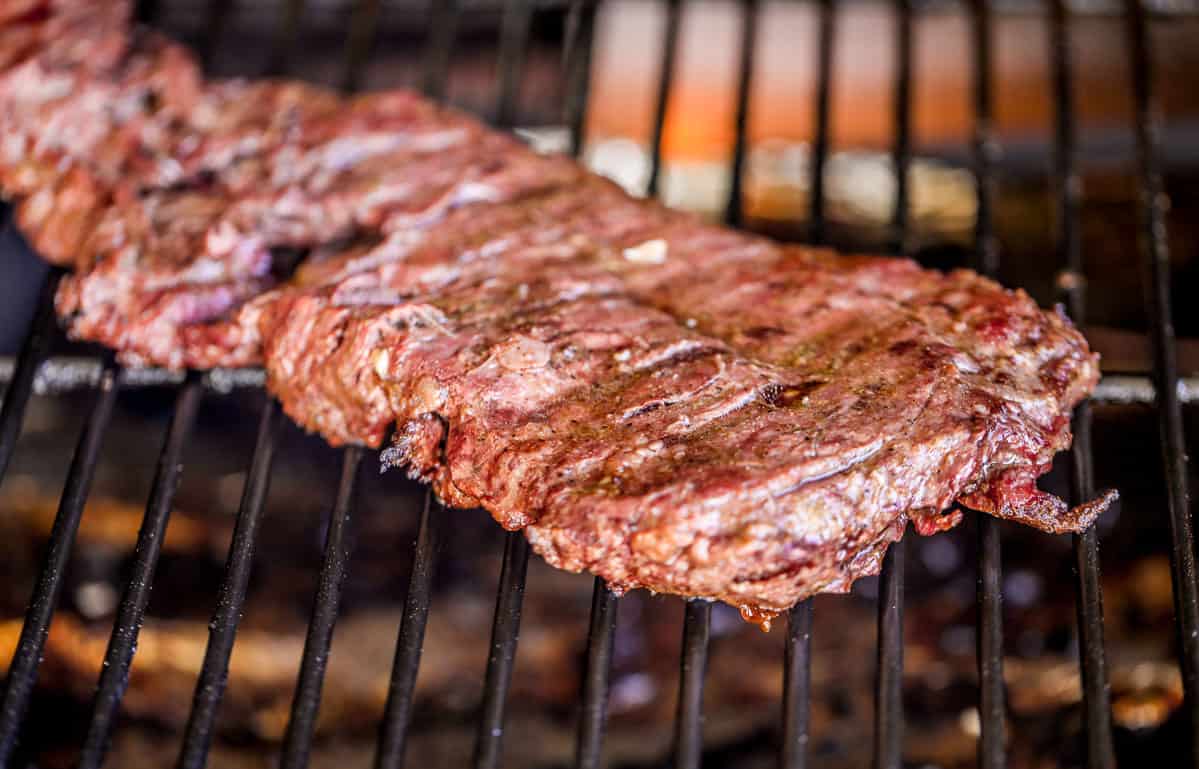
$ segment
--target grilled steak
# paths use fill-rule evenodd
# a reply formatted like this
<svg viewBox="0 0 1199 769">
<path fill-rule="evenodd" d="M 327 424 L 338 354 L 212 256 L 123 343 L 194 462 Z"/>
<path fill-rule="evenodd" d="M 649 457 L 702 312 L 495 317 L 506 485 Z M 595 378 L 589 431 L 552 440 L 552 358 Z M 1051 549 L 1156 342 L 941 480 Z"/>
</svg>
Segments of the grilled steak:
<svg viewBox="0 0 1199 769">
<path fill-rule="evenodd" d="M 1034 485 L 1069 439 L 1069 412 L 1098 379 L 1097 359 L 1065 318 L 966 270 L 942 275 L 901 259 L 846 257 L 735 232 L 627 195 L 564 158 L 539 156 L 509 137 L 401 91 L 343 101 L 284 83 L 203 85 L 169 106 L 143 97 L 176 66 L 153 58 L 159 43 L 134 36 L 119 66 L 69 70 L 144 109 L 106 111 L 93 141 L 57 143 L 54 167 L 43 161 L 29 188 L 5 187 L 32 199 L 53 188 L 34 225 L 45 233 L 72 207 L 74 184 L 98 191 L 85 208 L 103 213 L 59 242 L 84 244 L 57 300 L 72 335 L 116 347 L 124 361 L 182 367 L 261 364 L 289 416 L 332 442 L 379 446 L 393 424 L 396 436 L 382 459 L 432 483 L 450 505 L 485 507 L 504 527 L 526 530 L 535 549 L 558 567 L 596 572 L 618 591 L 638 587 L 725 600 L 760 618 L 815 592 L 846 590 L 855 577 L 876 572 L 883 552 L 910 521 L 925 534 L 957 524 L 955 502 L 1054 532 L 1082 530 L 1106 505 L 1110 497 L 1072 510 Z M 45 114 L 71 114 L 71 96 L 55 96 L 16 114 L 28 135 Z M 294 274 L 280 282 L 282 248 L 307 256 Z M 31 101 L 23 80 L 0 83 L 0 98 Z"/>
<path fill-rule="evenodd" d="M 943 276 L 902 260 L 845 257 L 744 236 L 626 196 L 607 182 L 593 180 L 518 203 L 461 210 L 422 232 L 409 230 L 306 266 L 293 284 L 261 296 L 242 310 L 243 338 L 261 339 L 269 385 L 295 420 L 333 441 L 378 444 L 393 421 L 399 429 L 384 459 L 434 483 L 440 496 L 458 506 L 484 506 L 507 528 L 525 528 L 536 550 L 558 567 L 594 571 L 614 585 L 713 597 L 757 611 L 776 612 L 813 592 L 843 590 L 858 576 L 877 572 L 882 553 L 910 519 L 924 534 L 955 525 L 960 513 L 941 514 L 954 501 L 1055 532 L 1084 529 L 1109 500 L 1070 510 L 1033 483 L 1069 440 L 1068 413 L 1098 377 L 1095 358 L 1065 319 L 1039 310 L 1030 299 L 963 270 Z"/>
</svg>

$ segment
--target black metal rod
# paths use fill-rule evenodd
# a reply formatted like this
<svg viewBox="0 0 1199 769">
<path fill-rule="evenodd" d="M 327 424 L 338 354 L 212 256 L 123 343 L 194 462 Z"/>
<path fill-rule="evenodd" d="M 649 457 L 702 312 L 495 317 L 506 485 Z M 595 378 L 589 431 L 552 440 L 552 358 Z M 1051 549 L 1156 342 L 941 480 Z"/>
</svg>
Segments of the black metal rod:
<svg viewBox="0 0 1199 769">
<path fill-rule="evenodd" d="M 305 0 L 284 0 L 282 4 L 282 18 L 274 42 L 274 49 L 267 70 L 267 74 L 274 76 L 286 75 L 290 70 L 301 32 L 306 5 Z"/>
<path fill-rule="evenodd" d="M 874 768 L 879 769 L 901 769 L 904 731 L 904 714 L 902 700 L 902 692 L 904 657 L 903 618 L 905 557 L 905 543 L 901 540 L 890 546 L 884 558 L 881 575 L 878 609 L 878 631 L 874 739 Z"/>
<path fill-rule="evenodd" d="M 1077 166 L 1076 130 L 1071 69 L 1071 40 L 1067 28 L 1066 0 L 1050 0 L 1050 19 L 1049 54 L 1053 84 L 1054 110 L 1053 182 L 1055 205 L 1055 242 L 1062 268 L 1067 271 L 1059 282 L 1070 315 L 1079 323 L 1085 322 L 1085 284 L 1083 277 L 1080 222 L 1082 183 Z"/>
<path fill-rule="evenodd" d="M 598 576 L 595 581 L 588 639 L 587 664 L 583 681 L 579 728 L 576 746 L 576 768 L 581 769 L 598 769 L 603 766 L 602 757 L 603 740 L 606 726 L 610 675 L 616 630 L 618 599 Z"/>
<path fill-rule="evenodd" d="M 744 171 L 748 146 L 748 126 L 759 14 L 759 4 L 757 0 L 746 0 L 742 9 L 742 25 L 740 47 L 740 59 L 735 120 L 735 140 L 732 161 L 730 191 L 725 216 L 726 223 L 737 228 L 743 224 L 743 189 Z"/>
<path fill-rule="evenodd" d="M 1167 475 L 1168 509 L 1172 541 L 1171 564 L 1183 686 L 1191 740 L 1193 765 L 1199 766 L 1199 596 L 1188 486 L 1186 448 L 1177 386 L 1178 376 L 1170 287 L 1171 279 L 1165 216 L 1166 197 L 1160 169 L 1160 127 L 1152 90 L 1153 78 L 1144 8 L 1138 0 L 1125 0 L 1136 119 L 1135 131 L 1138 163 L 1141 227 L 1141 249 L 1144 261 L 1146 305 L 1150 325 L 1164 467 Z"/>
<path fill-rule="evenodd" d="M 1002 588 L 1001 542 L 998 521 L 987 514 L 978 516 L 979 531 L 980 562 L 977 587 L 978 607 L 977 661 L 979 680 L 980 739 L 978 743 L 978 763 L 981 769 L 1001 769 L 1006 765 L 1005 742 L 1005 697 L 1003 675 Z"/>
<path fill-rule="evenodd" d="M 1055 213 L 1055 241 L 1062 270 L 1058 284 L 1070 316 L 1080 324 L 1085 322 L 1086 284 L 1082 257 L 1080 220 L 1082 184 L 1077 166 L 1075 125 L 1071 68 L 1071 41 L 1067 27 L 1068 13 L 1064 0 L 1051 0 L 1049 49 L 1055 109 L 1055 137 L 1053 154 Z M 1087 762 L 1090 769 L 1115 769 L 1110 697 L 1105 653 L 1102 592 L 1099 575 L 1098 532 L 1094 527 L 1073 539 L 1077 575 L 1076 598 L 1080 644 L 1079 652 L 1086 728 Z M 1091 404 L 1084 402 L 1075 411 L 1073 419 L 1074 438 L 1071 453 L 1071 502 L 1077 505 L 1094 498 L 1095 489 L 1093 465 Z"/>
<path fill-rule="evenodd" d="M 478 769 L 496 769 L 500 763 L 507 697 L 516 655 L 529 555 L 529 545 L 522 532 L 514 531 L 507 534 L 496 604 L 488 662 L 484 686 L 482 709 L 475 748 L 473 765 Z"/>
<path fill-rule="evenodd" d="M 7 682 L 0 708 L 0 766 L 7 766 L 14 749 L 36 679 L 51 619 L 58 602 L 67 565 L 98 461 L 104 435 L 110 420 L 118 390 L 119 369 L 108 359 L 102 374 L 95 402 L 77 444 L 68 473 L 40 573 L 27 609 L 16 649 L 7 674 Z"/>
<path fill-rule="evenodd" d="M 446 97 L 450 58 L 456 38 L 460 11 L 458 0 L 431 0 L 431 6 L 429 10 L 429 27 L 424 54 L 422 82 L 422 89 L 425 94 L 436 101 L 444 101 Z"/>
<path fill-rule="evenodd" d="M 26 407 L 32 394 L 37 371 L 48 352 L 56 327 L 56 317 L 54 307 L 54 296 L 64 271 L 58 268 L 50 268 L 43 282 L 35 313 L 17 360 L 13 376 L 4 394 L 3 403 L 0 407 L 0 481 L 4 477 L 12 457 L 20 432 Z"/>
<path fill-rule="evenodd" d="M 198 679 L 177 765 L 181 769 L 202 769 L 206 764 L 217 712 L 226 687 L 229 663 L 244 605 L 247 587 L 252 567 L 256 538 L 269 488 L 281 411 L 274 399 L 267 397 L 260 420 L 256 443 L 241 500 L 216 606 L 209 626 L 210 631 L 204 659 Z"/>
<path fill-rule="evenodd" d="M 416 680 L 419 668 L 430 605 L 444 509 L 436 500 L 430 489 L 426 494 L 415 551 L 413 567 L 398 635 L 392 671 L 374 764 L 377 769 L 398 769 L 403 765 L 408 731 L 412 715 Z"/>
<path fill-rule="evenodd" d="M 132 576 L 121 600 L 107 649 L 93 705 L 93 711 L 79 762 L 80 769 L 98 769 L 103 763 L 126 685 L 153 579 L 182 470 L 182 456 L 203 395 L 200 377 L 192 372 L 179 392 L 158 464 L 144 518 L 137 538 Z"/>
<path fill-rule="evenodd" d="M 511 128 L 517 121 L 520 92 L 531 29 L 533 10 L 529 0 L 506 0 L 501 23 L 501 36 L 497 67 L 499 78 L 494 116 L 494 123 L 501 128 Z"/>
<path fill-rule="evenodd" d="M 205 69 L 210 69 L 213 64 L 213 58 L 221 43 L 230 16 L 234 10 L 234 0 L 209 0 L 206 13 L 206 26 L 198 48 L 198 56 Z"/>
<path fill-rule="evenodd" d="M 1112 734 L 1110 696 L 1104 645 L 1103 604 L 1099 575 L 1098 534 L 1095 526 L 1074 537 L 1074 550 L 1077 575 L 1077 608 L 1080 636 L 1080 659 L 1086 724 L 1087 764 L 1092 769 L 1115 769 L 1114 747 Z"/>
<path fill-rule="evenodd" d="M 1001 540 L 998 520 L 983 514 L 978 521 L 980 557 L 977 590 L 977 622 L 976 649 L 979 684 L 980 739 L 978 743 L 978 762 L 981 769 L 1003 769 L 1006 764 L 1006 733 L 1003 667 L 1002 564 Z M 996 146 L 993 126 L 991 12 L 988 0 L 971 0 L 971 29 L 973 57 L 972 86 L 975 121 L 973 148 L 976 190 L 975 255 L 977 270 L 990 277 L 996 277 L 999 269 L 999 252 L 993 222 L 994 174 Z"/>
<path fill-rule="evenodd" d="M 836 32 L 836 5 L 834 0 L 820 0 L 818 29 L 816 110 L 809 183 L 808 241 L 814 244 L 822 243 L 826 236 L 825 172 L 830 145 L 829 132 L 834 49 Z"/>
<path fill-rule="evenodd" d="M 683 632 L 679 693 L 676 713 L 674 759 L 674 769 L 699 769 L 703 753 L 703 695 L 709 645 L 711 616 L 711 602 L 701 599 L 689 599 L 686 604 Z"/>
<path fill-rule="evenodd" d="M 341 79 L 342 89 L 347 92 L 355 92 L 361 88 L 363 74 L 377 38 L 380 16 L 380 0 L 356 0 L 351 13 L 345 48 L 345 63 Z"/>
<path fill-rule="evenodd" d="M 150 24 L 157 18 L 160 8 L 160 0 L 137 0 L 134 9 L 134 19 L 139 23 L 146 24 Z"/>
<path fill-rule="evenodd" d="M 682 6 L 682 0 L 668 0 L 666 21 L 663 33 L 661 62 L 653 125 L 650 142 L 650 170 L 647 186 L 647 194 L 651 197 L 658 195 L 662 165 L 662 150 L 665 124 L 674 77 Z"/>
<path fill-rule="evenodd" d="M 896 0 L 896 56 L 893 100 L 895 138 L 892 151 L 892 161 L 895 180 L 895 196 L 892 217 L 892 234 L 891 251 L 902 254 L 906 251 L 909 216 L 909 169 L 911 161 L 911 92 L 913 49 L 912 18 L 911 0 Z"/>
<path fill-rule="evenodd" d="M 325 673 L 350 553 L 349 525 L 352 515 L 359 468 L 365 449 L 352 445 L 342 451 L 342 468 L 336 497 L 326 536 L 325 548 L 311 617 L 309 623 L 289 721 L 285 732 L 280 763 L 281 769 L 300 769 L 308 764 L 320 703 Z"/>
<path fill-rule="evenodd" d="M 998 241 L 993 226 L 993 211 L 995 192 L 994 169 L 998 159 L 999 148 L 995 137 L 993 119 L 992 49 L 991 14 L 989 0 L 971 0 L 971 24 L 973 49 L 972 88 L 975 119 L 973 146 L 977 203 L 975 229 L 975 248 L 978 271 L 992 277 L 997 276 L 999 269 Z"/>
<path fill-rule="evenodd" d="M 809 735 L 811 639 L 812 619 L 811 599 L 806 599 L 789 610 L 784 657 L 783 722 L 783 737 L 781 765 L 782 769 L 806 769 L 807 765 Z"/>
<path fill-rule="evenodd" d="M 590 82 L 596 8 L 595 0 L 572 0 L 568 15 L 564 42 L 563 65 L 566 86 L 565 121 L 570 133 L 570 154 L 575 157 L 581 156 L 584 145 Z"/>
</svg>

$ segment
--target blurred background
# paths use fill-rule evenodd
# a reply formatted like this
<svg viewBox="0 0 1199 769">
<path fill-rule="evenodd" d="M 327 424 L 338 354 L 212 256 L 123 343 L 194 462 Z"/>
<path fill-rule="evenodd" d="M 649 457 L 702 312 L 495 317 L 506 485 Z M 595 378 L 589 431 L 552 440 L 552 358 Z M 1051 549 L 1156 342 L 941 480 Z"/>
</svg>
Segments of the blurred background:
<svg viewBox="0 0 1199 769">
<path fill-rule="evenodd" d="M 207 395 L 193 439 L 109 766 L 159 766 L 175 761 L 264 395 L 254 389 Z M 1101 520 L 1102 576 L 1118 755 L 1126 766 L 1174 763 L 1186 745 L 1173 627 L 1164 487 L 1155 416 L 1148 402 L 1098 404 L 1094 438 L 1098 487 L 1119 487 L 1123 500 Z M 286 722 L 339 465 L 336 452 L 289 425 L 277 462 L 250 593 L 211 767 L 271 767 Z M 55 618 L 21 761 L 51 768 L 73 763 L 173 398 L 169 387 L 123 392 L 71 563 L 62 609 Z M 1149 369 L 1138 255 L 1132 95 L 1124 23 L 1116 3 L 1070 3 L 1082 206 L 1082 240 L 1089 290 L 1087 334 L 1102 353 L 1108 382 Z M 368 766 L 384 699 L 423 492 L 399 476 L 365 472 L 360 489 L 354 552 L 327 679 L 314 766 Z M 1071 542 L 1004 524 L 1004 608 L 1011 767 L 1076 767 L 1084 762 Z M 970 518 L 958 531 L 909 541 L 905 702 L 909 719 L 904 758 L 911 767 L 973 767 L 979 730 L 975 652 L 976 531 Z M 999 151 L 995 211 L 1003 283 L 1024 287 L 1046 306 L 1056 298 L 1051 154 L 1053 130 L 1049 27 L 1043 4 L 997 2 L 993 25 L 994 111 Z M 909 253 L 930 267 L 967 265 L 977 212 L 970 151 L 974 132 L 969 14 L 962 4 L 938 1 L 914 4 Z M 896 10 L 888 3 L 846 0 L 835 4 L 829 161 L 825 169 L 827 240 L 845 249 L 885 250 L 892 242 Z M 475 732 L 503 535 L 481 511 L 453 511 L 453 535 L 442 556 L 419 684 L 410 766 L 466 766 Z M 750 226 L 790 240 L 809 237 L 809 167 L 818 85 L 818 3 L 761 2 L 749 117 L 745 206 Z M 695 0 L 683 4 L 673 89 L 664 124 L 661 194 L 669 203 L 719 217 L 729 194 L 743 4 Z M 504 751 L 506 767 L 571 766 L 592 580 L 552 570 L 533 559 Z M 198 49 L 213 77 L 278 73 L 341 86 L 347 34 L 357 6 L 347 0 L 302 3 L 159 0 L 154 24 Z M 1163 158 L 1182 374 L 1199 375 L 1199 311 L 1195 301 L 1199 207 L 1199 9 L 1189 3 L 1156 3 L 1150 30 L 1163 128 Z M 641 194 L 647 181 L 667 10 L 663 1 L 607 0 L 597 16 L 584 156 L 593 167 Z M 12 467 L 0 488 L 0 665 L 10 658 L 90 393 L 36 396 Z M 811 760 L 817 767 L 862 767 L 871 761 L 877 582 L 866 578 L 851 595 L 815 599 Z M 636 592 L 621 601 L 606 756 L 613 767 L 660 767 L 670 752 L 683 602 Z M 783 634 L 746 625 L 730 607 L 716 606 L 706 695 L 705 767 L 774 767 L 777 753 Z M 563 4 L 539 1 L 529 41 L 515 123 L 531 140 L 550 149 L 564 147 Z M 501 2 L 465 2 L 448 71 L 448 101 L 486 116 L 493 114 Z M 429 5 L 395 1 L 377 3 L 378 31 L 359 77 L 364 89 L 420 85 Z M 0 351 L 9 367 L 35 305 L 42 268 L 9 225 L 0 237 Z M 1057 468 L 1042 485 L 1065 496 L 1065 468 Z M 60 356 L 93 353 L 61 341 Z M 1187 435 L 1199 426 L 1188 407 Z"/>
</svg>

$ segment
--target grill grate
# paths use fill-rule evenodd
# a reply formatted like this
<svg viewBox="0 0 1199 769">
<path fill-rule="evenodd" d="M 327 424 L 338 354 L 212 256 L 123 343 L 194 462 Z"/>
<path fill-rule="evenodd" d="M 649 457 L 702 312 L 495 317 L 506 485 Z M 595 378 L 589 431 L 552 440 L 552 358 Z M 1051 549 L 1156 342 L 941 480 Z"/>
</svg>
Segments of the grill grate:
<svg viewBox="0 0 1199 769">
<path fill-rule="evenodd" d="M 1169 273 L 1145 10 L 1138 0 L 1126 0 L 1124 10 L 1133 75 L 1146 302 L 1154 344 L 1154 376 L 1168 485 L 1174 589 L 1185 694 L 1195 757 L 1199 754 L 1199 601 L 1189 509 L 1179 383 L 1169 300 Z M 100 368 L 96 397 L 72 459 L 45 560 L 31 600 L 0 707 L 0 767 L 11 758 L 36 677 L 47 632 L 118 390 L 133 380 L 107 357 Z M 80 766 L 100 767 L 114 726 L 182 466 L 181 451 L 210 378 L 191 373 L 180 387 L 138 540 L 132 578 L 121 600 L 96 694 Z M 282 416 L 278 404 L 267 398 L 177 766 L 198 769 L 205 765 L 244 601 Z M 354 492 L 363 450 L 347 448 L 330 520 L 323 561 L 282 755 L 283 767 L 304 767 L 311 749 L 324 672 L 346 569 Z M 1066 0 L 1050 0 L 1050 54 L 1055 120 L 1053 157 L 1056 237 L 1062 297 L 1076 321 L 1085 319 L 1069 33 Z M 442 528 L 439 503 L 426 495 L 374 765 L 380 769 L 402 766 Z M 991 769 L 1005 766 L 1000 527 L 985 515 L 979 520 L 978 661 L 980 680 L 980 765 Z M 507 695 L 516 653 L 529 548 L 522 534 L 510 533 L 506 541 L 474 760 L 476 767 L 499 766 Z M 1082 673 L 1089 767 L 1114 767 L 1095 529 L 1074 538 Z M 880 582 L 874 765 L 900 768 L 904 727 L 902 699 L 904 548 L 902 540 L 887 551 Z M 991 7 L 985 0 L 970 1 L 973 58 L 974 156 L 978 196 L 976 243 L 979 270 L 994 275 L 1000 260 L 991 216 L 996 148 L 992 125 Z M 597 579 L 594 593 L 576 753 L 578 767 L 600 767 L 618 599 Z M 709 603 L 691 599 L 685 612 L 674 762 L 680 768 L 698 767 L 702 756 L 702 696 L 711 624 Z M 807 766 L 812 607 L 805 600 L 786 617 L 781 766 L 793 769 Z M 54 332 L 52 297 L 62 272 L 51 270 L 0 411 L 0 477 L 8 467 L 30 395 Z M 901 252 L 907 236 L 913 45 L 911 0 L 896 0 L 895 140 L 892 151 L 897 191 L 892 219 L 893 249 Z M 822 242 L 825 232 L 824 170 L 828 156 L 831 77 L 838 8 L 833 0 L 819 0 L 815 137 L 811 167 L 809 241 Z M 596 0 L 571 0 L 562 63 L 567 86 L 565 119 L 576 155 L 582 145 Z M 529 0 L 507 0 L 503 17 L 495 121 L 510 127 L 534 9 Z M 744 0 L 735 146 L 727 220 L 739 224 L 758 1 Z M 656 193 L 661 172 L 663 127 L 671 94 L 683 2 L 667 0 L 651 151 L 650 193 Z M 423 86 L 429 96 L 443 98 L 461 10 L 456 2 L 434 3 L 424 59 Z M 379 25 L 379 0 L 358 0 L 351 15 L 342 82 L 347 89 L 357 88 Z M 1071 493 L 1077 502 L 1094 495 L 1090 405 L 1076 411 Z M 272 70 L 285 71 L 294 49 L 305 4 L 284 2 Z M 219 13 L 229 2 L 213 0 L 205 52 L 211 52 L 220 34 Z M 143 1 L 139 14 L 150 19 L 157 4 Z"/>
</svg>

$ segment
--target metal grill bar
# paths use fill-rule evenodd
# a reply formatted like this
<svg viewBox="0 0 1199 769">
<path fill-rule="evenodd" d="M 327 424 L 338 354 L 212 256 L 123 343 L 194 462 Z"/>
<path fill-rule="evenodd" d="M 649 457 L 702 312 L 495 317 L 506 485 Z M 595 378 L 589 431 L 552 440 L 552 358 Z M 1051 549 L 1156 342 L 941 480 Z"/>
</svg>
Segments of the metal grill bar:
<svg viewBox="0 0 1199 769">
<path fill-rule="evenodd" d="M 1006 765 L 1005 742 L 1005 699 L 1003 675 L 1002 577 L 1000 532 L 997 520 L 988 515 L 978 515 L 979 532 L 980 562 L 977 587 L 978 607 L 977 661 L 979 676 L 979 708 L 981 733 L 978 748 L 979 766 L 985 769 L 1001 769 Z"/>
<path fill-rule="evenodd" d="M 1115 763 L 1111 720 L 1110 699 L 1104 645 L 1102 593 L 1099 578 L 1098 531 L 1093 525 L 1084 534 L 1074 536 L 1074 550 L 1076 569 L 1078 573 L 1077 594 L 1077 608 L 1080 633 L 1080 655 L 1084 704 L 1086 715 L 1087 765 L 1093 769 L 1114 769 Z M 1081 407 L 1087 412 L 1076 424 L 1075 442 L 1090 441 L 1090 406 L 1085 404 Z M 1075 481 L 1075 491 L 1086 488 L 1082 481 Z M 1076 471 L 1075 478 L 1082 478 Z"/>
<path fill-rule="evenodd" d="M 902 686 L 904 647 L 903 630 L 903 611 L 905 556 L 905 542 L 901 539 L 890 546 L 885 556 L 881 573 L 878 612 L 878 639 L 876 685 L 874 752 L 874 766 L 878 769 L 901 769 L 904 728 L 904 715 L 902 701 Z"/>
<path fill-rule="evenodd" d="M 503 13 L 498 63 L 499 81 L 494 121 L 499 128 L 510 128 L 516 124 L 520 90 L 531 28 L 533 11 L 528 0 L 506 0 Z"/>
<path fill-rule="evenodd" d="M 341 81 L 343 90 L 347 92 L 355 92 L 360 88 L 364 71 L 377 37 L 380 14 L 380 0 L 356 0 L 352 11 L 346 40 L 345 63 Z"/>
<path fill-rule="evenodd" d="M 198 55 L 200 61 L 206 70 L 212 66 L 214 56 L 224 35 L 227 20 L 233 9 L 234 0 L 209 0 L 207 8 L 205 29 L 199 44 Z"/>
<path fill-rule="evenodd" d="M 979 680 L 980 739 L 978 743 L 978 762 L 981 769 L 1002 769 L 1006 765 L 1005 742 L 1005 699 L 1003 669 L 1002 560 L 999 521 L 988 515 L 979 515 L 978 526 L 980 560 L 977 589 L 977 661 Z M 970 11 L 973 58 L 974 146 L 974 166 L 976 186 L 975 258 L 977 269 L 983 274 L 996 279 L 999 267 L 999 252 L 993 224 L 994 173 L 997 151 L 993 125 L 991 11 L 988 0 L 972 0 Z"/>
<path fill-rule="evenodd" d="M 899 769 L 902 765 L 904 718 L 902 699 L 903 663 L 904 542 L 902 538 L 889 547 L 883 561 L 879 583 L 875 709 L 874 714 L 874 766 L 878 769 Z M 910 131 L 911 115 L 912 43 L 912 9 L 909 0 L 896 0 L 896 78 L 893 95 L 895 138 L 892 154 L 896 191 L 892 220 L 892 250 L 902 255 L 906 246 L 908 223 L 908 171 L 911 159 Z"/>
<path fill-rule="evenodd" d="M 145 514 L 136 543 L 132 576 L 121 601 L 104 660 L 91 718 L 79 764 L 81 769 L 98 769 L 102 765 L 127 681 L 164 536 L 182 471 L 182 454 L 195 419 L 203 393 L 199 376 L 192 374 L 179 392 L 158 464 Z"/>
<path fill-rule="evenodd" d="M 570 152 L 573 157 L 579 157 L 583 150 L 588 98 L 590 86 L 592 50 L 593 46 L 596 9 L 595 0 L 573 0 L 568 15 L 564 45 L 563 66 L 566 83 L 565 121 L 570 133 Z"/>
<path fill-rule="evenodd" d="M 1053 160 L 1055 195 L 1055 240 L 1063 272 L 1059 275 L 1058 285 L 1071 317 L 1080 324 L 1085 321 L 1085 282 L 1081 247 L 1080 212 L 1082 182 L 1077 170 L 1071 65 L 1071 46 L 1064 0 L 1052 0 L 1050 4 L 1050 52 L 1055 115 Z M 1099 577 L 1098 534 L 1096 526 L 1072 539 L 1077 573 L 1077 609 L 1080 639 L 1080 660 L 1086 729 L 1087 761 L 1091 769 L 1115 769 L 1115 764 L 1104 640 L 1102 592 Z M 1091 428 L 1092 414 L 1090 402 L 1084 402 L 1074 411 L 1071 487 L 1072 503 L 1078 504 L 1095 497 Z"/>
<path fill-rule="evenodd" d="M 911 158 L 911 91 L 913 48 L 911 0 L 896 0 L 896 54 L 894 91 L 894 123 L 895 137 L 892 152 L 893 171 L 895 176 L 896 193 L 892 215 L 892 251 L 901 254 L 905 252 L 908 231 L 909 209 L 909 169 Z"/>
<path fill-rule="evenodd" d="M 116 400 L 119 371 L 110 361 L 104 371 L 94 405 L 78 441 L 70 466 L 39 577 L 23 622 L 20 638 L 7 673 L 7 682 L 0 708 L 0 766 L 6 766 L 11 758 L 37 677 L 38 669 L 52 616 L 61 592 L 64 574 L 97 464 L 102 443 Z"/>
<path fill-rule="evenodd" d="M 587 663 L 582 690 L 579 731 L 576 747 L 576 768 L 581 769 L 599 769 L 602 765 L 602 746 L 606 724 L 610 674 L 617 623 L 617 598 L 607 587 L 601 578 L 596 578 L 594 590 L 588 638 Z"/>
<path fill-rule="evenodd" d="M 667 16 L 662 39 L 662 53 L 653 125 L 650 142 L 650 171 L 647 183 L 647 193 L 651 198 L 658 194 L 662 164 L 662 147 L 664 135 L 664 128 L 674 76 L 675 65 L 682 7 L 681 0 L 667 0 Z"/>
<path fill-rule="evenodd" d="M 266 74 L 276 76 L 285 74 L 291 69 L 291 65 L 302 27 L 306 4 L 305 0 L 284 0 L 281 6 L 281 21 L 274 42 L 274 49 Z"/>
<path fill-rule="evenodd" d="M 421 659 L 425 631 L 431 600 L 436 561 L 440 545 L 440 531 L 445 511 L 430 490 L 426 493 L 415 550 L 412 570 L 399 631 L 389 687 L 374 764 L 377 769 L 398 769 L 403 765 L 408 731 L 411 721 L 416 680 Z"/>
<path fill-rule="evenodd" d="M 134 9 L 134 18 L 140 23 L 146 24 L 150 23 L 157 17 L 159 10 L 160 0 L 137 0 Z"/>
<path fill-rule="evenodd" d="M 1188 487 L 1186 449 L 1177 383 L 1178 377 L 1170 288 L 1170 268 L 1164 207 L 1166 200 L 1159 163 L 1160 127 L 1152 90 L 1152 70 L 1144 10 L 1139 0 L 1125 0 L 1136 122 L 1136 142 L 1141 224 L 1141 248 L 1145 266 L 1146 306 L 1153 344 L 1155 382 L 1158 395 L 1158 412 L 1168 496 L 1168 510 L 1172 541 L 1171 559 L 1175 609 L 1178 623 L 1181 668 L 1192 743 L 1192 762 L 1199 762 L 1199 597 Z"/>
<path fill-rule="evenodd" d="M 460 12 L 458 0 L 431 0 L 428 34 L 423 66 L 422 89 L 427 96 L 438 101 L 445 101 L 448 76 L 449 60 L 455 43 Z"/>
<path fill-rule="evenodd" d="M 825 237 L 825 171 L 829 148 L 829 133 L 832 71 L 836 23 L 836 5 L 834 0 L 820 0 L 819 6 L 815 122 L 809 184 L 810 194 L 809 205 L 808 240 L 814 244 L 822 243 Z"/>
<path fill-rule="evenodd" d="M 712 604 L 707 600 L 694 598 L 686 602 L 683 631 L 680 679 L 675 731 L 674 769 L 698 769 L 701 764 L 703 749 L 703 695 L 709 645 Z"/>
<path fill-rule="evenodd" d="M 349 530 L 359 468 L 365 449 L 354 446 L 343 449 L 341 474 L 337 493 L 327 532 L 325 547 L 312 614 L 310 619 L 289 721 L 285 734 L 280 765 L 283 769 L 301 769 L 307 765 L 317 719 L 325 672 L 351 547 Z"/>
<path fill-rule="evenodd" d="M 610 675 L 616 628 L 618 599 L 598 576 L 595 581 L 588 637 L 587 663 L 582 686 L 579 725 L 576 744 L 576 766 L 580 769 L 598 769 L 602 764 L 603 741 L 606 728 Z M 578 158 L 583 150 L 587 99 L 589 88 L 596 5 L 592 0 L 572 0 L 567 21 L 563 55 L 563 68 L 566 85 L 566 120 L 570 133 L 570 154 Z"/>
<path fill-rule="evenodd" d="M 56 327 L 53 299 L 64 271 L 59 268 L 51 268 L 43 282 L 35 315 L 30 324 L 30 329 L 17 359 L 16 366 L 0 407 L 0 480 L 4 477 L 12 457 L 21 428 L 26 407 L 33 390 L 34 381 L 39 367 L 46 356 Z"/>
<path fill-rule="evenodd" d="M 203 769 L 207 759 L 217 712 L 226 687 L 229 663 L 244 605 L 253 559 L 257 534 L 269 488 L 272 467 L 282 412 L 275 400 L 268 397 L 263 409 L 251 463 L 244 488 L 217 602 L 209 627 L 210 631 L 205 653 L 185 731 L 180 755 L 177 762 L 178 769 Z"/>
<path fill-rule="evenodd" d="M 807 754 L 810 702 L 810 647 L 812 616 L 812 599 L 806 599 L 788 611 L 787 632 L 785 644 L 783 700 L 783 737 L 781 769 L 804 769 L 807 765 Z"/>
<path fill-rule="evenodd" d="M 812 599 L 805 599 L 788 611 L 784 655 L 783 710 L 782 742 L 780 756 L 781 769 L 804 769 L 807 765 L 809 736 Z M 816 101 L 809 184 L 810 191 L 807 238 L 810 243 L 818 245 L 825 239 L 825 170 L 830 146 L 829 135 L 832 73 L 837 12 L 835 0 L 819 0 Z"/>
<path fill-rule="evenodd" d="M 735 142 L 732 160 L 730 192 L 724 221 L 731 226 L 740 227 L 743 223 L 743 183 L 745 160 L 747 150 L 749 113 L 759 13 L 759 0 L 746 0 L 742 9 L 742 25 L 740 47 L 740 59 L 735 122 Z"/>
<path fill-rule="evenodd" d="M 507 695 L 515 660 L 530 548 L 522 532 L 515 531 L 507 533 L 502 570 L 499 582 L 482 706 L 474 758 L 475 769 L 495 769 L 500 763 Z"/>
</svg>

